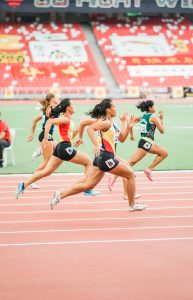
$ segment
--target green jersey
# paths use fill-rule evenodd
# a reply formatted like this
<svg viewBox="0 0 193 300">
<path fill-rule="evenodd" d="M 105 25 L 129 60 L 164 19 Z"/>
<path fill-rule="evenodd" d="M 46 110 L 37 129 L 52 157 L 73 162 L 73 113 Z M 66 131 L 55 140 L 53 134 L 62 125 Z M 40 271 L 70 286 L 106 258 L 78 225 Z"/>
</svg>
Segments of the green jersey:
<svg viewBox="0 0 193 300">
<path fill-rule="evenodd" d="M 150 119 L 152 115 L 151 113 L 145 113 L 141 118 L 141 137 L 144 138 L 151 138 L 149 139 L 154 140 L 154 135 L 156 127 L 156 125 L 150 122 Z"/>
</svg>

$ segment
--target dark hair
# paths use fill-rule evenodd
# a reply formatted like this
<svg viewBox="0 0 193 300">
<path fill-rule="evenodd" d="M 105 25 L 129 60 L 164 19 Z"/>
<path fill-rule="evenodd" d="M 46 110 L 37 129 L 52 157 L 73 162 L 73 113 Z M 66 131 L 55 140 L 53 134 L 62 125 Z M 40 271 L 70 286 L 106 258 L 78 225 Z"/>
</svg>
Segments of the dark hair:
<svg viewBox="0 0 193 300">
<path fill-rule="evenodd" d="M 71 104 L 71 102 L 69 98 L 66 98 L 62 100 L 61 101 L 58 105 L 53 108 L 51 108 L 51 110 L 50 117 L 55 118 L 57 118 L 60 114 L 61 113 L 65 113 L 68 106 L 69 107 Z"/>
<path fill-rule="evenodd" d="M 111 108 L 112 104 L 112 99 L 106 99 L 102 100 L 99 104 L 95 105 L 93 109 L 92 109 L 87 113 L 86 114 L 91 116 L 93 118 L 99 118 L 106 115 L 106 109 Z"/>
<path fill-rule="evenodd" d="M 50 104 L 51 99 L 52 99 L 56 96 L 52 93 L 48 93 L 45 99 L 40 99 L 39 102 L 42 106 L 41 110 L 44 112 L 46 112 L 47 109 Z"/>
<path fill-rule="evenodd" d="M 138 102 L 137 108 L 141 110 L 142 112 L 146 112 L 144 111 L 148 112 L 150 107 L 153 107 L 154 103 L 152 100 L 145 100 L 147 101 L 143 101 L 139 103 Z"/>
</svg>

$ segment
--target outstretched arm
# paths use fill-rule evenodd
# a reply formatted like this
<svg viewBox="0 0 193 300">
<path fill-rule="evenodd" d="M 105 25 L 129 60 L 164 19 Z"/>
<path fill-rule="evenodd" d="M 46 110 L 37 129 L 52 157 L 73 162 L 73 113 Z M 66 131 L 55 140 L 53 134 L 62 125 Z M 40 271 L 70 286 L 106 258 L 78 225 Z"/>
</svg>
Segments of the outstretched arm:
<svg viewBox="0 0 193 300">
<path fill-rule="evenodd" d="M 44 148 L 46 145 L 48 141 L 49 132 L 52 125 L 58 125 L 64 123 L 68 123 L 69 121 L 70 120 L 66 117 L 59 117 L 61 118 L 57 118 L 49 119 L 46 123 L 44 135 L 44 138 L 42 142 L 42 147 Z"/>
<path fill-rule="evenodd" d="M 109 129 L 111 125 L 111 122 L 108 120 L 100 120 L 89 126 L 87 130 L 89 136 L 94 146 L 94 152 L 96 157 L 99 156 L 101 145 L 100 145 L 96 134 L 94 133 L 97 131 L 105 131 Z"/>
<path fill-rule="evenodd" d="M 95 123 L 96 122 L 98 121 L 95 119 L 84 119 L 86 120 L 82 120 L 76 130 L 77 131 L 75 135 L 73 133 L 73 137 L 77 135 L 77 133 L 79 133 L 79 137 L 77 141 L 75 142 L 74 147 L 78 147 L 79 145 L 83 144 L 83 137 L 84 131 L 86 126 L 89 126 Z"/>
<path fill-rule="evenodd" d="M 150 119 L 151 122 L 155 124 L 161 134 L 164 134 L 164 126 L 163 121 L 164 115 L 162 111 L 161 112 L 160 110 L 159 115 L 157 118 L 156 116 L 152 116 Z M 160 123 L 158 119 L 158 117 L 160 120 Z"/>
<path fill-rule="evenodd" d="M 34 119 L 32 123 L 31 134 L 32 135 L 28 136 L 28 142 L 31 142 L 33 139 L 37 123 L 42 119 L 42 114 L 40 114 L 35 118 Z"/>
</svg>

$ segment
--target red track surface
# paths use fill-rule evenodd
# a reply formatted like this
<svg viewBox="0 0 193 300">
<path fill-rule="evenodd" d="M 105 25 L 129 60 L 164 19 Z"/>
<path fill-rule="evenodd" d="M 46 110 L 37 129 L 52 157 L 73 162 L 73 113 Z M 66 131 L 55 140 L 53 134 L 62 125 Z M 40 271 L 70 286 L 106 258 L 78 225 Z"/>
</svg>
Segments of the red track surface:
<svg viewBox="0 0 193 300">
<path fill-rule="evenodd" d="M 56 175 L 40 181 L 40 190 L 27 189 L 20 199 L 14 200 L 14 192 L 18 182 L 24 176 L 0 176 L 0 260 L 1 264 L 0 279 L 0 300 L 7 300 L 23 299 L 30 300 L 55 299 L 72 300 L 116 300 L 120 299 L 145 300 L 153 299 L 160 300 L 193 300 L 193 292 L 193 172 L 159 172 L 154 174 L 155 182 L 149 182 L 142 173 L 137 173 L 137 192 L 142 194 L 140 202 L 148 204 L 148 209 L 142 212 L 129 213 L 127 207 L 127 201 L 122 200 L 121 181 L 117 181 L 113 193 L 107 190 L 107 177 L 96 187 L 101 191 L 101 195 L 94 197 L 86 197 L 81 194 L 68 198 L 51 211 L 49 203 L 54 191 L 70 184 L 80 177 L 75 175 Z"/>
</svg>

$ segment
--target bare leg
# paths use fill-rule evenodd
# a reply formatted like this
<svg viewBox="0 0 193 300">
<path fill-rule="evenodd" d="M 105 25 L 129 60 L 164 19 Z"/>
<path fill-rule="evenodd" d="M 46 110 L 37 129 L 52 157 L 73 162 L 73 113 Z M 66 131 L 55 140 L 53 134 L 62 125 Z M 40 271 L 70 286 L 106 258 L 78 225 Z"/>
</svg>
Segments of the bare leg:
<svg viewBox="0 0 193 300">
<path fill-rule="evenodd" d="M 61 192 L 61 198 L 65 198 L 72 195 L 77 194 L 84 191 L 89 189 L 93 189 L 101 180 L 103 177 L 105 173 L 98 168 L 94 166 L 91 166 L 89 172 L 89 177 L 83 177 L 84 180 L 81 182 L 79 181 L 75 183 L 75 184 Z"/>
<path fill-rule="evenodd" d="M 123 164 L 125 163 L 120 162 L 117 167 L 110 171 L 111 174 L 119 176 L 125 178 L 127 181 L 127 193 L 129 201 L 129 206 L 133 206 L 135 203 L 135 189 L 136 191 L 135 182 L 135 177 L 133 172 L 128 165 Z"/>
<path fill-rule="evenodd" d="M 46 146 L 45 148 L 42 148 L 42 152 L 44 160 L 38 167 L 36 171 L 36 172 L 41 170 L 45 168 L 47 164 L 53 153 L 53 151 L 54 147 L 53 142 L 49 141 Z"/>
<path fill-rule="evenodd" d="M 163 148 L 161 147 L 157 144 L 153 144 L 149 151 L 148 152 L 152 154 L 157 154 L 157 155 L 154 160 L 150 165 L 148 168 L 151 170 L 152 170 L 165 159 L 168 155 L 167 151 Z"/>
<path fill-rule="evenodd" d="M 92 162 L 89 156 L 79 151 L 77 151 L 77 154 L 69 161 L 76 164 L 84 165 L 85 169 L 85 173 L 87 173 L 92 164 Z"/>
<path fill-rule="evenodd" d="M 51 175 L 63 162 L 64 161 L 54 156 L 52 156 L 49 161 L 46 167 L 42 170 L 38 171 L 29 178 L 27 178 L 24 182 L 24 186 L 25 188 L 31 184 L 35 182 L 44 177 Z"/>
</svg>

